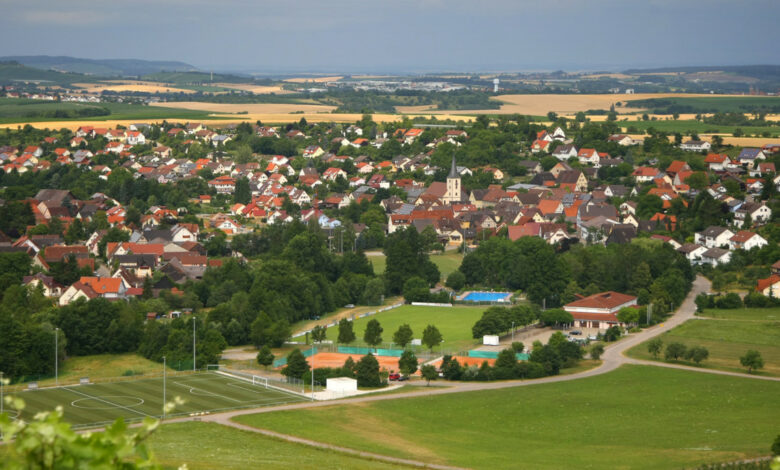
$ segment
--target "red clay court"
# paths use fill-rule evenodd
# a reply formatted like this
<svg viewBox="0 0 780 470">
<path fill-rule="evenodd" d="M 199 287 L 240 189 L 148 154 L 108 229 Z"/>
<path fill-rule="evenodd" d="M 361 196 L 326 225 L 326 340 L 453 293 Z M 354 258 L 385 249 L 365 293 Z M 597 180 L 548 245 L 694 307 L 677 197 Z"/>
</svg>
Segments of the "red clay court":
<svg viewBox="0 0 780 470">
<path fill-rule="evenodd" d="M 493 366 L 496 360 L 488 358 L 481 358 L 461 356 L 452 356 L 461 366 L 471 366 L 473 365 L 478 367 L 482 365 L 483 362 L 487 362 L 489 366 Z M 443 360 L 439 359 L 430 364 L 434 365 L 439 369 Z"/>
<path fill-rule="evenodd" d="M 351 357 L 353 361 L 357 363 L 363 356 L 356 354 L 351 354 L 328 352 L 320 352 L 311 357 L 307 358 L 309 365 L 315 368 L 323 368 L 327 367 L 336 368 L 342 367 L 347 359 Z M 399 366 L 398 364 L 399 358 L 390 356 L 375 356 L 379 364 L 381 370 L 383 368 L 389 371 L 399 371 Z"/>
</svg>

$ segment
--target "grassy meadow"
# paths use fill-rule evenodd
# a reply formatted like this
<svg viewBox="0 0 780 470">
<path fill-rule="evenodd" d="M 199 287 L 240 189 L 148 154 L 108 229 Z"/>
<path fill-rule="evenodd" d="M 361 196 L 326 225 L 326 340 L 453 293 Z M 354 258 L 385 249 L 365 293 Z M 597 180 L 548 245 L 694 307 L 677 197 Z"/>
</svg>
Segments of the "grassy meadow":
<svg viewBox="0 0 780 470">
<path fill-rule="evenodd" d="M 398 308 L 367 317 L 354 319 L 354 330 L 358 340 L 352 345 L 364 345 L 362 338 L 368 321 L 372 319 L 378 320 L 383 329 L 382 337 L 384 343 L 390 343 L 394 332 L 403 324 L 409 324 L 414 333 L 414 338 L 421 338 L 424 328 L 431 324 L 437 327 L 442 334 L 444 342 L 442 347 L 446 350 L 457 351 L 465 350 L 478 343 L 472 338 L 471 328 L 481 316 L 486 307 L 466 307 L 462 306 L 448 307 L 430 307 L 405 305 Z M 327 339 L 336 341 L 338 335 L 338 327 L 332 327 L 327 329 Z"/>
<path fill-rule="evenodd" d="M 745 135 L 763 134 L 765 132 L 769 132 L 771 136 L 776 137 L 780 134 L 780 126 L 734 126 L 706 123 L 694 120 L 671 120 L 641 121 L 618 121 L 617 124 L 627 129 L 633 127 L 643 132 L 650 128 L 669 133 L 674 133 L 678 132 L 683 134 L 691 132 L 702 134 L 732 134 L 739 127 Z"/>
<path fill-rule="evenodd" d="M 459 268 L 463 258 L 462 254 L 454 252 L 449 252 L 442 254 L 431 254 L 430 259 L 438 266 L 441 276 L 442 283 L 448 275 Z M 375 274 L 380 274 L 384 272 L 386 267 L 386 259 L 385 255 L 381 253 L 375 254 L 367 254 L 367 257 L 373 265 Z"/>
<path fill-rule="evenodd" d="M 738 372 L 747 372 L 738 360 L 750 349 L 759 351 L 764 361 L 764 368 L 756 372 L 763 375 L 780 376 L 780 323 L 777 319 L 778 309 L 739 309 L 737 310 L 707 310 L 703 315 L 713 315 L 713 319 L 702 318 L 691 320 L 661 335 L 660 339 L 664 342 L 664 346 L 672 342 L 680 342 L 688 347 L 703 346 L 709 350 L 709 358 L 702 362 L 701 367 Z M 629 350 L 628 355 L 636 358 L 650 360 L 654 359 L 647 350 L 647 341 Z M 663 360 L 663 351 L 659 356 L 659 360 Z"/>
<path fill-rule="evenodd" d="M 310 469 L 335 468 L 347 470 L 360 470 L 365 469 L 386 470 L 406 468 L 402 467 L 278 440 L 258 434 L 227 427 L 215 423 L 195 422 L 162 425 L 149 439 L 148 444 L 157 461 L 166 468 L 175 469 L 185 463 L 190 470 L 222 469 L 231 470 L 242 470 L 248 468 L 281 469 Z"/>
<path fill-rule="evenodd" d="M 696 373 L 645 366 L 624 366 L 611 373 L 581 380 L 498 390 L 404 399 L 243 416 L 235 419 L 241 423 L 361 450 L 471 468 L 648 468 L 681 468 L 766 455 L 777 432 L 780 410 L 773 402 L 780 393 L 780 383 Z"/>
</svg>

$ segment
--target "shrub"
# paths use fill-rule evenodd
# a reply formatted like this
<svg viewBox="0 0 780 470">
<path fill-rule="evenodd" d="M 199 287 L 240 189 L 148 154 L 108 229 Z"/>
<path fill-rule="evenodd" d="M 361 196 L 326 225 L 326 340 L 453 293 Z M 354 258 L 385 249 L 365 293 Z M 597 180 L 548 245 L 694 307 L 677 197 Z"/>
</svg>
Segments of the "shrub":
<svg viewBox="0 0 780 470">
<path fill-rule="evenodd" d="M 716 307 L 722 309 L 735 309 L 743 307 L 743 303 L 739 295 L 735 293 L 729 293 L 724 296 L 722 296 L 716 299 L 715 304 Z"/>
<path fill-rule="evenodd" d="M 684 344 L 677 342 L 672 343 L 668 344 L 665 352 L 665 356 L 666 360 L 674 360 L 676 361 L 686 356 L 686 347 Z"/>
</svg>

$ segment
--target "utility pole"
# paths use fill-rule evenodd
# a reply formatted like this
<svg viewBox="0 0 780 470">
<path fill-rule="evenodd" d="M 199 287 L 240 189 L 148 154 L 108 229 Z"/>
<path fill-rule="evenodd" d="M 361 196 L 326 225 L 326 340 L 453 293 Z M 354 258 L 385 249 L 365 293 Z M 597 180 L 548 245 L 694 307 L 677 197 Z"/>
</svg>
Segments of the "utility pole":
<svg viewBox="0 0 780 470">
<path fill-rule="evenodd" d="M 55 386 L 58 386 L 58 334 L 59 328 L 55 328 Z"/>
<path fill-rule="evenodd" d="M 164 369 L 163 372 L 163 413 L 162 417 L 163 421 L 165 419 L 166 407 L 166 368 L 166 356 L 163 356 Z"/>
<path fill-rule="evenodd" d="M 194 313 L 192 317 L 193 327 L 193 372 L 197 371 L 196 370 L 196 326 Z"/>
</svg>

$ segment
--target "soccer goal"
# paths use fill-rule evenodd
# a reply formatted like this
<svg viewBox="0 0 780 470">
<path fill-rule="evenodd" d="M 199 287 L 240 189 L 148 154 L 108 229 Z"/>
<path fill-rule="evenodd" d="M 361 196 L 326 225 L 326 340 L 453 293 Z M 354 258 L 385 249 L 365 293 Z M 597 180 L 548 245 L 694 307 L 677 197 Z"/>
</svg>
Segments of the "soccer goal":
<svg viewBox="0 0 780 470">
<path fill-rule="evenodd" d="M 217 371 L 220 369 L 220 365 L 218 364 L 209 364 L 206 366 L 206 370 L 209 371 Z"/>
<path fill-rule="evenodd" d="M 256 376 L 252 375 L 252 384 L 255 385 L 261 386 L 265 388 L 269 388 L 268 384 L 268 380 L 266 377 Z"/>
</svg>

